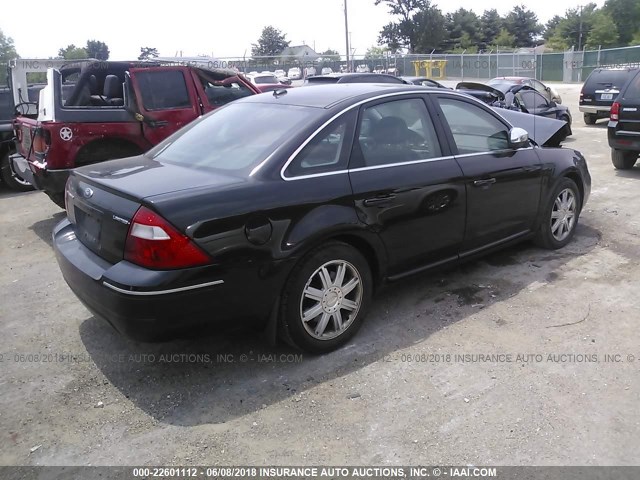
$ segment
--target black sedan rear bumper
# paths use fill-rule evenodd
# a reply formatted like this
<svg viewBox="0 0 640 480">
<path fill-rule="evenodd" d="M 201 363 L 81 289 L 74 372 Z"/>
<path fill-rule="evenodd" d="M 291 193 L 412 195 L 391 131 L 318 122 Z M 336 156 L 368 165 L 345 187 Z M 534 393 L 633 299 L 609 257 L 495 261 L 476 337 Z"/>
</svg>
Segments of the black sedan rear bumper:
<svg viewBox="0 0 640 480">
<path fill-rule="evenodd" d="M 272 305 L 273 292 L 268 286 L 269 281 L 261 280 L 246 271 L 230 272 L 212 276 L 211 267 L 178 271 L 153 271 L 122 261 L 114 265 L 101 258 L 84 246 L 76 237 L 72 225 L 68 220 L 64 220 L 53 230 L 53 244 L 57 260 L 64 278 L 74 293 L 93 314 L 106 320 L 120 333 L 134 340 L 146 342 L 163 341 L 194 333 L 206 326 L 237 324 L 244 320 L 267 320 Z M 248 302 L 247 291 L 255 281 L 267 283 L 264 289 L 256 289 L 267 294 L 254 297 Z"/>
</svg>

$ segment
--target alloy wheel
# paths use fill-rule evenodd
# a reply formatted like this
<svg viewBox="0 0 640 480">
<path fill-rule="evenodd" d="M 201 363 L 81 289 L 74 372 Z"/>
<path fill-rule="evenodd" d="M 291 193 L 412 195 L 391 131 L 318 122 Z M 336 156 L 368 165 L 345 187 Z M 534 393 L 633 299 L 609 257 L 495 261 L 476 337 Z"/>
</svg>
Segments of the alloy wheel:
<svg viewBox="0 0 640 480">
<path fill-rule="evenodd" d="M 363 298 L 363 283 L 360 273 L 352 264 L 344 260 L 331 260 L 315 270 L 308 280 L 304 288 L 300 303 L 300 318 L 308 334 L 319 340 L 329 340 L 335 338 L 345 332 L 357 317 Z"/>
<path fill-rule="evenodd" d="M 555 199 L 551 215 L 551 232 L 554 239 L 560 242 L 569 236 L 574 227 L 576 218 L 576 198 L 574 192 L 568 188 L 564 188 Z"/>
</svg>

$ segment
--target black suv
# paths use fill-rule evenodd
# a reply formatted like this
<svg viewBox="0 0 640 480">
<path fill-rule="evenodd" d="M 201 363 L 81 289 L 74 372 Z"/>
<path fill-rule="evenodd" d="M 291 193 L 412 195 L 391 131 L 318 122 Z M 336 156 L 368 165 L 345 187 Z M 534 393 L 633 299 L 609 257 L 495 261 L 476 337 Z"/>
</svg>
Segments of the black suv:
<svg viewBox="0 0 640 480">
<path fill-rule="evenodd" d="M 594 125 L 598 119 L 608 117 L 610 109 L 620 90 L 626 82 L 629 77 L 636 69 L 629 67 L 622 68 L 598 68 L 594 69 L 584 82 L 580 95 L 579 104 L 579 110 L 584 113 L 584 122 L 588 125 Z"/>
<path fill-rule="evenodd" d="M 622 88 L 611 108 L 608 126 L 608 142 L 611 149 L 612 162 L 616 169 L 629 169 L 633 167 L 637 160 L 640 150 L 640 70 L 637 70 Z"/>
</svg>

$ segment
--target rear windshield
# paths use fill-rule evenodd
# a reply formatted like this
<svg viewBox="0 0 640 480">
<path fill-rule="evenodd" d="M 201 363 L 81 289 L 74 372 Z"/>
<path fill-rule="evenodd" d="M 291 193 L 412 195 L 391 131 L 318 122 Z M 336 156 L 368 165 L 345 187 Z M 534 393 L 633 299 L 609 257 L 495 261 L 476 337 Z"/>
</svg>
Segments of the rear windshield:
<svg viewBox="0 0 640 480">
<path fill-rule="evenodd" d="M 595 88 L 606 87 L 610 87 L 614 86 L 620 88 L 624 85 L 630 74 L 630 72 L 626 70 L 595 70 L 590 76 L 587 81 L 587 83 Z"/>
<path fill-rule="evenodd" d="M 307 107 L 253 103 L 240 104 L 234 103 L 217 110 L 165 140 L 149 152 L 152 157 L 162 162 L 208 170 L 218 170 L 237 173 L 248 172 L 268 157 L 302 125 L 306 124 L 320 115 L 321 110 Z"/>
</svg>

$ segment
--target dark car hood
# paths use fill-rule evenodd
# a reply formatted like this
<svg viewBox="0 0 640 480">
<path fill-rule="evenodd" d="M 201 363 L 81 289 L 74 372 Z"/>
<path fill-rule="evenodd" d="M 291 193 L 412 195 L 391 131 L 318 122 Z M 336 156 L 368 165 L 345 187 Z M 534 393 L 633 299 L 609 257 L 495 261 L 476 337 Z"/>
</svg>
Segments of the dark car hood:
<svg viewBox="0 0 640 480">
<path fill-rule="evenodd" d="M 540 146 L 555 147 L 559 146 L 561 141 L 565 136 L 564 130 L 566 125 L 565 121 L 553 119 L 549 118 L 497 107 L 493 107 L 494 111 L 504 118 L 515 127 L 520 127 L 527 131 L 531 139 Z"/>
<path fill-rule="evenodd" d="M 114 160 L 78 168 L 75 171 L 92 182 L 108 190 L 119 192 L 137 199 L 142 199 L 182 190 L 191 189 L 218 187 L 222 188 L 234 186 L 246 182 L 244 178 L 160 162 L 142 155 L 136 157 Z"/>
</svg>

